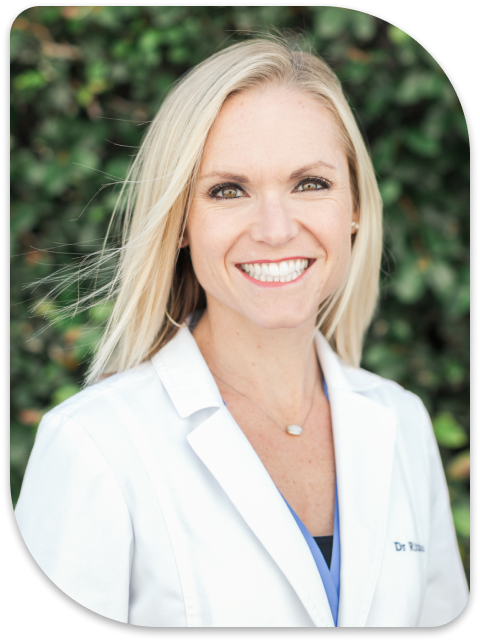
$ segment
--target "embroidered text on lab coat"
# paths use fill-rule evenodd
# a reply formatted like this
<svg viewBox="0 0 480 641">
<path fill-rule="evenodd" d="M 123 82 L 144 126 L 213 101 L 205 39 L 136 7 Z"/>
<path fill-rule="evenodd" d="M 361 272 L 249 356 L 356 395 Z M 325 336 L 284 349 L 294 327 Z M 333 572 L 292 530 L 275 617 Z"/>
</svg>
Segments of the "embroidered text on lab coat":
<svg viewBox="0 0 480 641">
<path fill-rule="evenodd" d="M 406 546 L 406 544 L 403 544 L 399 542 L 394 542 L 396 552 L 397 551 L 407 551 L 405 550 L 408 549 L 411 551 L 418 552 L 422 552 L 426 551 L 424 546 L 414 542 L 408 542 L 408 548 Z"/>
</svg>

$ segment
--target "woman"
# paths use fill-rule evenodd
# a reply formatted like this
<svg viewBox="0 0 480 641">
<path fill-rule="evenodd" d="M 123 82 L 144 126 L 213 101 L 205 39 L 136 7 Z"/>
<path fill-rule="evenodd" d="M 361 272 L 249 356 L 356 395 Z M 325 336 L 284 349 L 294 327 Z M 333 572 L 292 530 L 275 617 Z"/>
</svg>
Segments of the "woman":
<svg viewBox="0 0 480 641">
<path fill-rule="evenodd" d="M 36 562 L 60 589 L 86 607 L 112 619 L 145 626 L 438 626 L 455 619 L 467 603 L 467 588 L 455 537 L 444 475 L 429 418 L 420 400 L 394 383 L 360 369 L 361 343 L 376 304 L 381 250 L 381 202 L 368 153 L 336 77 L 324 62 L 281 41 L 258 39 L 229 47 L 193 69 L 170 93 L 147 134 L 126 185 L 136 188 L 127 194 L 125 233 L 118 270 L 110 291 L 116 302 L 89 376 L 90 386 L 46 415 L 40 426 L 16 511 L 19 528 Z"/>
</svg>

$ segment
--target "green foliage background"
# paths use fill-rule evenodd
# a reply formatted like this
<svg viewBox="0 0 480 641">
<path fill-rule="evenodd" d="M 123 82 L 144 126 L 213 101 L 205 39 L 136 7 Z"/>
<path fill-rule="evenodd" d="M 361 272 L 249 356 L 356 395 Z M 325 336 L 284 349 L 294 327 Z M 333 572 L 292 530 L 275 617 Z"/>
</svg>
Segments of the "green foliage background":
<svg viewBox="0 0 480 641">
<path fill-rule="evenodd" d="M 467 574 L 469 570 L 469 150 L 465 119 L 453 87 L 437 63 L 419 44 L 397 28 L 365 13 L 330 7 L 34 7 L 18 15 L 11 32 L 12 88 L 11 170 L 12 320 L 11 337 L 12 353 L 11 490 L 15 505 L 41 414 L 79 390 L 90 348 L 98 337 L 106 312 L 100 307 L 64 322 L 57 315 L 49 327 L 41 313 L 31 314 L 31 302 L 49 289 L 43 284 L 33 291 L 24 287 L 100 247 L 118 191 L 106 185 L 123 176 L 144 131 L 173 81 L 213 52 L 249 36 L 248 31 L 282 28 L 302 30 L 301 42 L 324 56 L 339 76 L 370 147 L 385 207 L 385 250 L 381 305 L 366 341 L 363 366 L 404 386 L 422 397 L 432 417 L 447 475 L 459 544 Z M 60 297 L 61 304 L 73 300 L 78 292 L 69 290 Z"/>
</svg>

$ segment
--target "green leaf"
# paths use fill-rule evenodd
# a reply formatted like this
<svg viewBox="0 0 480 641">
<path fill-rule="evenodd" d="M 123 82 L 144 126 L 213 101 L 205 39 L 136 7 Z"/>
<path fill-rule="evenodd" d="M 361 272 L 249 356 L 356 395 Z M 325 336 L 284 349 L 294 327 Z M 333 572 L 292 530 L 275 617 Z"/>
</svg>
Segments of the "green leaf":
<svg viewBox="0 0 480 641">
<path fill-rule="evenodd" d="M 93 93 L 88 87 L 84 86 L 79 89 L 76 94 L 76 100 L 79 106 L 83 107 L 89 105 L 93 98 Z"/>
<path fill-rule="evenodd" d="M 109 65 L 105 61 L 101 60 L 97 60 L 92 62 L 86 66 L 86 72 L 85 74 L 89 84 L 96 81 L 104 81 L 108 78 L 109 72 Z"/>
<path fill-rule="evenodd" d="M 440 152 L 440 146 L 439 141 L 434 139 L 431 137 L 414 130 L 408 130 L 404 139 L 406 145 L 413 151 L 421 156 L 432 157 Z"/>
<path fill-rule="evenodd" d="M 141 37 L 139 41 L 139 46 L 142 51 L 146 53 L 150 53 L 156 51 L 163 39 L 163 33 L 157 30 L 150 29 L 145 32 Z"/>
<path fill-rule="evenodd" d="M 464 367 L 459 363 L 454 361 L 446 362 L 445 369 L 445 377 L 449 384 L 456 386 L 463 383 L 466 377 L 466 372 Z"/>
<path fill-rule="evenodd" d="M 377 22 L 375 18 L 369 14 L 355 11 L 356 12 L 352 12 L 352 31 L 357 38 L 362 41 L 367 41 L 373 38 L 377 29 Z"/>
<path fill-rule="evenodd" d="M 101 303 L 94 306 L 88 311 L 92 319 L 99 323 L 102 323 L 107 320 L 110 316 L 113 309 L 113 305 L 110 301 L 106 303 Z"/>
<path fill-rule="evenodd" d="M 25 231 L 35 223 L 37 217 L 38 209 L 33 204 L 27 203 L 18 203 L 12 205 L 11 214 L 11 225 L 10 230 L 12 235 L 16 236 Z"/>
<path fill-rule="evenodd" d="M 455 114 L 454 124 L 456 130 L 463 139 L 468 143 L 469 139 L 468 129 L 465 117 L 462 111 Z"/>
<path fill-rule="evenodd" d="M 398 145 L 395 137 L 391 137 L 387 138 L 376 139 L 375 146 L 372 146 L 372 158 L 376 171 L 381 174 L 387 173 L 392 170 L 394 161 L 397 153 Z M 393 180 L 387 178 L 386 181 Z M 395 201 L 398 196 L 395 196 L 394 199 Z M 384 179 L 381 184 L 385 182 Z"/>
<path fill-rule="evenodd" d="M 13 84 L 14 88 L 21 92 L 32 91 L 36 92 L 46 86 L 49 83 L 42 73 L 35 69 L 30 69 L 17 76 L 13 80 Z"/>
<path fill-rule="evenodd" d="M 317 27 L 319 35 L 329 39 L 339 36 L 341 32 L 345 29 L 350 14 L 341 8 L 331 7 L 320 8 L 317 19 Z"/>
<path fill-rule="evenodd" d="M 191 55 L 190 51 L 187 47 L 183 46 L 179 46 L 172 48 L 169 52 L 169 59 L 172 63 L 177 64 L 181 64 L 185 63 L 190 59 Z"/>
<path fill-rule="evenodd" d="M 433 290 L 437 295 L 441 299 L 447 298 L 451 294 L 456 283 L 456 276 L 455 272 L 447 262 L 443 261 L 437 261 L 428 268 L 427 275 L 428 281 Z"/>
<path fill-rule="evenodd" d="M 402 353 L 399 353 L 396 346 L 391 346 L 387 344 L 379 342 L 371 345 L 365 352 L 363 359 L 364 364 L 371 370 L 379 375 L 392 380 L 400 381 L 405 374 L 406 366 L 406 361 Z"/>
<path fill-rule="evenodd" d="M 383 203 L 386 208 L 396 202 L 401 194 L 402 190 L 402 184 L 397 179 L 393 178 L 388 178 L 383 180 L 379 183 L 379 187 Z"/>
<path fill-rule="evenodd" d="M 404 303 L 413 303 L 421 299 L 425 292 L 426 287 L 424 277 L 417 263 L 409 262 L 404 262 L 400 267 L 394 278 L 392 288 L 398 300 Z"/>
<path fill-rule="evenodd" d="M 433 419 L 433 427 L 438 444 L 449 449 L 457 449 L 464 446 L 468 443 L 468 438 L 465 432 L 450 412 L 442 412 Z"/>
<path fill-rule="evenodd" d="M 392 335 L 398 340 L 403 342 L 411 340 L 413 333 L 411 325 L 407 320 L 400 318 L 393 320 L 391 327 Z"/>
<path fill-rule="evenodd" d="M 62 386 L 55 391 L 52 396 L 52 402 L 54 406 L 55 406 L 63 402 L 80 391 L 80 386 L 73 384 L 68 384 Z"/>
<path fill-rule="evenodd" d="M 407 74 L 398 87 L 396 93 L 397 101 L 401 104 L 412 104 L 428 98 L 437 98 L 441 95 L 445 84 L 443 78 L 431 72 L 427 72 L 422 70 L 414 70 Z"/>
<path fill-rule="evenodd" d="M 397 27 L 393 25 L 389 25 L 388 30 L 388 36 L 390 40 L 394 43 L 399 45 L 403 44 L 412 40 L 408 34 L 401 30 Z"/>
<path fill-rule="evenodd" d="M 470 535 L 470 506 L 466 502 L 461 504 L 455 505 L 452 506 L 452 513 L 456 531 L 460 536 L 469 537 Z"/>
</svg>

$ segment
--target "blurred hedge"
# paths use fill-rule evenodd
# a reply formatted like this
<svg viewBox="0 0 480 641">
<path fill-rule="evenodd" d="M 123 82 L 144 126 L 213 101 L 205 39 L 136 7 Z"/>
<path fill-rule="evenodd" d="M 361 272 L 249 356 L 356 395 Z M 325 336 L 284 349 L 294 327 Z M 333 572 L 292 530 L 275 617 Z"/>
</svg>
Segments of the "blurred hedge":
<svg viewBox="0 0 480 641">
<path fill-rule="evenodd" d="M 99 307 L 66 323 L 57 318 L 49 328 L 41 314 L 31 314 L 31 304 L 48 288 L 24 289 L 26 285 L 99 248 L 116 196 L 112 177 L 122 178 L 145 128 L 144 123 L 152 119 L 172 81 L 219 48 L 249 37 L 249 31 L 282 28 L 301 30 L 301 42 L 319 52 L 337 72 L 369 144 L 385 206 L 385 248 L 381 306 L 367 338 L 362 366 L 397 382 L 421 396 L 431 414 L 446 469 L 459 544 L 467 573 L 469 568 L 469 253 L 469 147 L 465 120 L 454 90 L 438 64 L 419 44 L 397 28 L 365 13 L 330 7 L 34 7 L 18 15 L 11 33 L 12 83 L 11 141 L 12 353 L 11 489 L 15 505 L 38 423 L 43 413 L 80 389 L 90 347 L 98 337 L 106 312 Z M 61 303 L 74 299 L 75 290 L 63 293 Z"/>
</svg>

